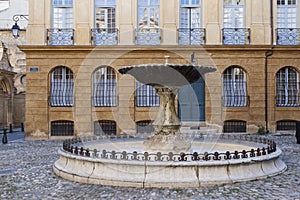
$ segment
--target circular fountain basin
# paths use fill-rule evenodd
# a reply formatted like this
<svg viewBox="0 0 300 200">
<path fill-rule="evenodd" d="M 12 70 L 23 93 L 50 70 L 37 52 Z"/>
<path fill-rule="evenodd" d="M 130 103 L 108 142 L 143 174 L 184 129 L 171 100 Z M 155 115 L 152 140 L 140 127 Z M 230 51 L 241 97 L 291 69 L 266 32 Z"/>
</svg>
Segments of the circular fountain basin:
<svg viewBox="0 0 300 200">
<path fill-rule="evenodd" d="M 53 168 L 55 173 L 59 176 L 69 180 L 84 183 L 117 186 L 144 187 L 166 187 L 170 188 L 187 187 L 195 187 L 251 180 L 262 178 L 279 174 L 285 170 L 286 166 L 279 158 L 281 151 L 273 141 L 249 136 L 208 136 L 201 136 L 193 137 L 193 138 L 190 152 L 175 153 L 171 152 L 147 152 L 143 151 L 143 142 L 146 138 L 140 138 L 125 136 L 120 138 L 96 137 L 65 140 L 63 147 L 59 151 L 60 158 L 55 163 Z"/>
</svg>

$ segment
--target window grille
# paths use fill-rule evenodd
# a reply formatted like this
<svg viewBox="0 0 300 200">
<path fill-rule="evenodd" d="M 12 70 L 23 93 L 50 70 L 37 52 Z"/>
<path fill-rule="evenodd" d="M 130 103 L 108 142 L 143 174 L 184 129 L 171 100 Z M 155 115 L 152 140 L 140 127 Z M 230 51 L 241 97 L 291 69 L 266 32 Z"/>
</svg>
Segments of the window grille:
<svg viewBox="0 0 300 200">
<path fill-rule="evenodd" d="M 116 79 L 116 74 L 113 68 L 109 67 L 100 67 L 94 74 L 94 106 L 99 107 L 110 107 L 117 106 L 117 102 Z"/>
<path fill-rule="evenodd" d="M 223 106 L 228 107 L 243 107 L 247 106 L 247 99 L 246 78 L 246 74 L 244 70 L 242 68 L 233 66 L 225 70 L 223 74 Z"/>
<path fill-rule="evenodd" d="M 229 120 L 224 122 L 223 131 L 225 133 L 237 133 L 246 132 L 246 123 L 245 121 L 235 120 Z"/>
<path fill-rule="evenodd" d="M 116 135 L 116 123 L 115 121 L 107 120 L 98 120 L 100 121 L 95 121 L 94 124 L 94 134 L 97 135 Z"/>
<path fill-rule="evenodd" d="M 280 121 L 277 121 L 276 126 L 277 126 L 277 130 L 280 131 L 285 131 L 296 130 L 296 121 L 290 120 L 284 120 Z"/>
<path fill-rule="evenodd" d="M 50 95 L 51 102 L 51 106 L 58 107 L 68 107 L 73 106 L 74 92 L 74 86 L 73 73 L 69 68 L 61 66 L 62 67 L 57 67 L 51 74 L 51 97 Z"/>
<path fill-rule="evenodd" d="M 290 67 L 286 67 L 281 69 L 276 73 L 276 105 L 279 106 L 299 106 L 299 82 L 298 73 L 294 68 Z"/>
<path fill-rule="evenodd" d="M 62 120 L 58 121 L 52 121 L 51 124 L 51 136 L 74 136 L 74 122 L 72 121 L 67 121 Z"/>
<path fill-rule="evenodd" d="M 136 35 L 136 41 L 138 45 L 158 45 L 160 44 L 161 36 L 159 25 L 160 16 L 159 9 L 160 9 L 159 0 L 138 0 L 138 27 Z"/>
<path fill-rule="evenodd" d="M 136 106 L 139 107 L 158 107 L 160 103 L 160 99 L 155 90 L 152 86 L 143 84 L 137 81 L 136 84 Z"/>
<path fill-rule="evenodd" d="M 146 121 L 140 121 L 136 122 L 136 132 L 139 133 L 152 133 L 154 132 L 153 121 L 149 120 L 144 120 Z"/>
</svg>

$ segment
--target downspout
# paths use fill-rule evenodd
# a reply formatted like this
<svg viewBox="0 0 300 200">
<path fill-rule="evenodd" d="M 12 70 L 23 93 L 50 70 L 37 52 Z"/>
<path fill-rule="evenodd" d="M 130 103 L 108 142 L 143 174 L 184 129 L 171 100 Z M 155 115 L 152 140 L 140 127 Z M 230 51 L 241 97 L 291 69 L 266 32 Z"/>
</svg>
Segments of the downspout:
<svg viewBox="0 0 300 200">
<path fill-rule="evenodd" d="M 268 111 L 268 57 L 272 56 L 273 54 L 273 47 L 274 37 L 273 13 L 273 0 L 270 0 L 270 32 L 271 36 L 270 38 L 271 50 L 267 50 L 265 53 L 265 70 L 264 68 L 265 74 L 265 127 L 266 133 L 269 133 L 269 129 L 268 125 L 269 121 L 268 120 L 269 116 Z"/>
<path fill-rule="evenodd" d="M 270 32 L 271 36 L 270 41 L 271 45 L 273 45 L 274 39 L 274 31 L 273 16 L 273 0 L 270 0 Z"/>
<path fill-rule="evenodd" d="M 268 57 L 272 56 L 273 54 L 273 46 L 271 50 L 267 50 L 265 53 L 265 71 L 264 69 L 265 73 L 265 127 L 266 133 L 269 133 L 268 122 L 269 124 L 268 120 L 269 116 L 268 118 Z"/>
</svg>

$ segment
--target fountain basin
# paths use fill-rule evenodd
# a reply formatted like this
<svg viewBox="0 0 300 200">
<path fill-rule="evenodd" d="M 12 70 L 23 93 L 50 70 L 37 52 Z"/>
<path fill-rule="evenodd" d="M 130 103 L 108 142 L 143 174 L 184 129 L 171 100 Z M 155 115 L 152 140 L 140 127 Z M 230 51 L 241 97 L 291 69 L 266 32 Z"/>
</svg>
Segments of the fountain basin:
<svg viewBox="0 0 300 200">
<path fill-rule="evenodd" d="M 59 150 L 60 159 L 55 162 L 53 169 L 55 173 L 59 176 L 69 180 L 84 183 L 117 186 L 125 186 L 145 188 L 146 187 L 165 187 L 169 188 L 188 187 L 195 187 L 228 183 L 258 179 L 279 174 L 285 170 L 286 166 L 280 159 L 281 150 L 277 148 L 275 143 L 266 139 L 257 139 L 249 136 L 240 139 L 232 137 L 227 139 L 223 136 L 214 139 L 210 136 L 207 138 L 201 136 L 192 141 L 192 151 L 178 154 L 173 153 L 151 152 L 145 152 L 141 151 L 144 138 L 106 138 L 97 137 L 78 140 L 68 140 L 64 142 L 64 147 Z"/>
</svg>

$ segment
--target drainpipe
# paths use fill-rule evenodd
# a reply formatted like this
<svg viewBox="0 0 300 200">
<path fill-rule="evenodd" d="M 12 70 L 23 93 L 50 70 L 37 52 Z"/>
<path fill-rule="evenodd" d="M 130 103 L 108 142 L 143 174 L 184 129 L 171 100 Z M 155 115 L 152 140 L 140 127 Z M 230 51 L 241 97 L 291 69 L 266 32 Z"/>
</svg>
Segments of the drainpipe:
<svg viewBox="0 0 300 200">
<path fill-rule="evenodd" d="M 271 36 L 270 41 L 272 46 L 273 45 L 274 39 L 274 31 L 273 16 L 273 0 L 270 0 L 270 30 Z"/>
<path fill-rule="evenodd" d="M 265 53 L 265 71 L 264 69 L 265 73 L 265 121 L 266 133 L 269 133 L 268 122 L 268 57 L 272 56 L 273 54 L 273 45 L 271 50 L 267 50 Z"/>
</svg>

